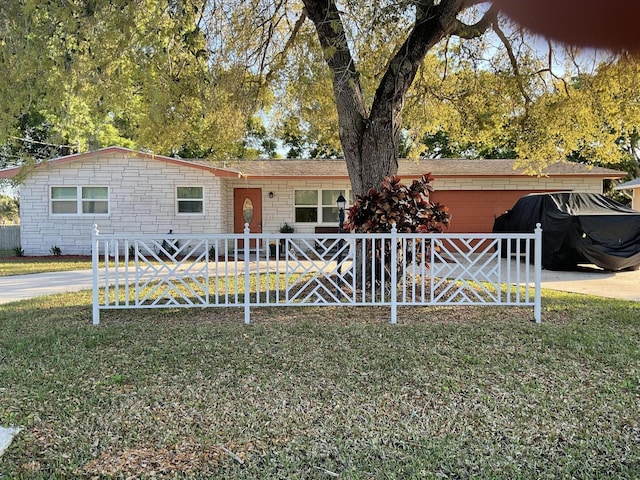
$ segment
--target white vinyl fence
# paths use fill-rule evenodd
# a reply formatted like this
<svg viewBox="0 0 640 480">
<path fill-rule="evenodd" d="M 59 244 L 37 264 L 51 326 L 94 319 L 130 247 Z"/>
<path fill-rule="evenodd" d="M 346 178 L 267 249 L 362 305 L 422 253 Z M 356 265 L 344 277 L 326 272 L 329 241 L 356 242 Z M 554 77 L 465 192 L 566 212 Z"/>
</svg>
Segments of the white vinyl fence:
<svg viewBox="0 0 640 480">
<path fill-rule="evenodd" d="M 93 236 L 93 324 L 99 324 L 100 311 L 111 309 L 204 307 L 244 307 L 244 323 L 250 323 L 251 308 L 267 306 L 390 306 L 391 323 L 396 323 L 398 306 L 459 305 L 533 306 L 535 322 L 541 322 L 541 227 L 528 234 L 399 234 L 395 231 L 384 234 L 253 234 L 246 228 L 244 234 L 194 235 L 101 235 L 96 227 Z"/>
<path fill-rule="evenodd" d="M 21 242 L 20 237 L 20 225 L 0 225 L 0 250 L 11 250 L 21 246 Z"/>
</svg>

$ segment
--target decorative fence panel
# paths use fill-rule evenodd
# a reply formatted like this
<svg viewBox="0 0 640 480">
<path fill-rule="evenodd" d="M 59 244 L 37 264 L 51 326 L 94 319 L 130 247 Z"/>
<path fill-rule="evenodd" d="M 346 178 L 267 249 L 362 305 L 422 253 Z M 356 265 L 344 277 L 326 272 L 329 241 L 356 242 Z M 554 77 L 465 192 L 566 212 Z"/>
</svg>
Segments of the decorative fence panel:
<svg viewBox="0 0 640 480">
<path fill-rule="evenodd" d="M 96 227 L 93 236 L 93 322 L 98 325 L 101 310 L 141 308 L 212 307 L 244 307 L 244 322 L 249 324 L 251 308 L 266 306 L 344 305 L 349 306 L 390 306 L 391 323 L 396 323 L 398 306 L 439 305 L 496 305 L 533 307 L 536 323 L 541 321 L 540 281 L 541 275 L 541 228 L 534 232 L 526 234 L 399 234 L 395 231 L 384 234 L 252 234 L 246 228 L 244 234 L 194 235 L 101 235 Z"/>
</svg>

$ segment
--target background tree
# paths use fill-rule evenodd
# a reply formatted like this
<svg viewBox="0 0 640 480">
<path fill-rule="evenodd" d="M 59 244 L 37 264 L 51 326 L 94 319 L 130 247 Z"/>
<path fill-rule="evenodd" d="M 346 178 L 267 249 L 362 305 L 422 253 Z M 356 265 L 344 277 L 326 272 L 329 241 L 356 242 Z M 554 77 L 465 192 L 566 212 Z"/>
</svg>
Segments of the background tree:
<svg viewBox="0 0 640 480">
<path fill-rule="evenodd" d="M 19 223 L 19 201 L 15 198 L 5 195 L 0 195 L 0 224 L 13 223 Z"/>
<path fill-rule="evenodd" d="M 146 0 L 104 0 L 53 2 L 6 0 L 0 7 L 0 27 L 3 33 L 0 42 L 0 61 L 4 73 L 0 80 L 0 94 L 3 99 L 3 108 L 0 112 L 0 137 L 10 140 L 9 150 L 28 150 L 20 142 L 60 145 L 79 151 L 115 144 L 168 154 L 193 153 L 215 157 L 233 156 L 242 143 L 247 120 L 254 110 L 252 102 L 260 96 L 248 70 L 236 68 L 230 61 L 221 66 L 211 62 L 206 38 L 200 26 L 206 2 L 172 0 L 161 2 Z M 33 138 L 33 130 L 47 133 Z"/>
</svg>

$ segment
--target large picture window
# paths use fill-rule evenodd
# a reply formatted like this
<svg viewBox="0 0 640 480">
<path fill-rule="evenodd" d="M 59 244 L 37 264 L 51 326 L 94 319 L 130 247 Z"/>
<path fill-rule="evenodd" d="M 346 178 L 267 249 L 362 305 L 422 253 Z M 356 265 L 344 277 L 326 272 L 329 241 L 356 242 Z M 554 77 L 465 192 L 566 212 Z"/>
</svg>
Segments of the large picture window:
<svg viewBox="0 0 640 480">
<path fill-rule="evenodd" d="M 51 188 L 50 195 L 51 214 L 56 215 L 109 215 L 109 191 L 108 187 L 102 186 L 56 186 Z"/>
<path fill-rule="evenodd" d="M 200 186 L 180 186 L 176 188 L 177 212 L 179 214 L 204 214 L 204 188 Z"/>
<path fill-rule="evenodd" d="M 342 195 L 349 199 L 349 204 L 353 204 L 353 200 L 351 192 L 345 192 L 345 190 L 335 189 L 319 190 L 310 189 L 306 190 L 294 190 L 295 223 L 323 223 L 338 224 L 338 215 L 337 200 L 340 195 Z"/>
</svg>

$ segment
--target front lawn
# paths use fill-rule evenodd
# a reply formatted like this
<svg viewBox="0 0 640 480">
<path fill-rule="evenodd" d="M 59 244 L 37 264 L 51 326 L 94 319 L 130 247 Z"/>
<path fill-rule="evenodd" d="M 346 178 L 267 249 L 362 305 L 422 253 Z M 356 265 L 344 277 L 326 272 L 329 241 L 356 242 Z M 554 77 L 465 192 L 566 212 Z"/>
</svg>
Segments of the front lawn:
<svg viewBox="0 0 640 480">
<path fill-rule="evenodd" d="M 25 256 L 19 257 L 14 255 L 7 251 L 4 251 L 0 256 L 0 277 L 5 276 L 39 273 L 88 269 L 92 268 L 91 257 L 85 256 L 67 256 L 63 255 L 57 256 Z"/>
<path fill-rule="evenodd" d="M 388 308 L 254 308 L 251 325 L 243 326 L 241 309 L 126 311 L 103 312 L 101 327 L 91 327 L 90 291 L 7 304 L 0 311 L 0 425 L 23 427 L 0 463 L 0 478 L 47 479 L 51 478 L 342 479 L 501 478 L 639 478 L 640 472 L 640 304 L 544 291 L 542 326 L 531 322 L 531 309 L 437 307 L 399 309 L 399 326 L 388 325 Z"/>
</svg>

